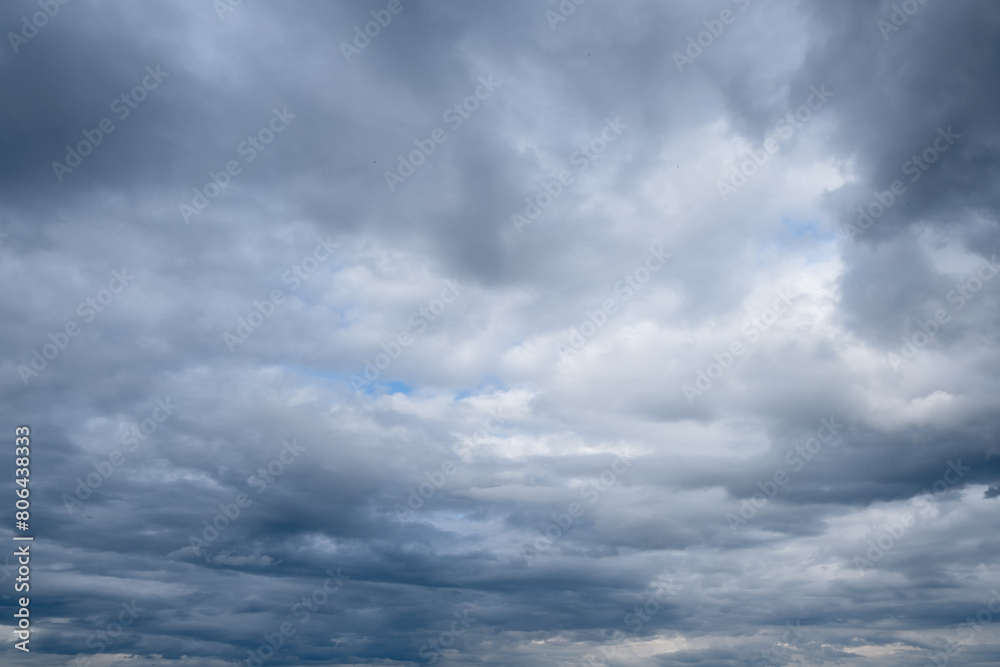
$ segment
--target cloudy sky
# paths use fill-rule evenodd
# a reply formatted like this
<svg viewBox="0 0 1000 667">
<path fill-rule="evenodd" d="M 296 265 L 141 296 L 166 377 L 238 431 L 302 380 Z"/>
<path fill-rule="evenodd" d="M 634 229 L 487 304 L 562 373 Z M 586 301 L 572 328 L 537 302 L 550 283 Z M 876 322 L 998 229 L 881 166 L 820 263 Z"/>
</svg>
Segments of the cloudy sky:
<svg viewBox="0 0 1000 667">
<path fill-rule="evenodd" d="M 31 534 L 30 654 L 15 648 L 15 547 L 3 551 L 1 663 L 36 667 L 444 665 L 523 666 L 1000 665 L 1000 340 L 1000 227 L 1000 6 L 987 0 L 669 0 L 507 0 L 179 1 L 19 0 L 2 4 L 0 61 L 0 415 L 9 451 L 2 459 L 4 537 Z M 15 426 L 31 426 L 30 530 L 15 529 Z"/>
</svg>

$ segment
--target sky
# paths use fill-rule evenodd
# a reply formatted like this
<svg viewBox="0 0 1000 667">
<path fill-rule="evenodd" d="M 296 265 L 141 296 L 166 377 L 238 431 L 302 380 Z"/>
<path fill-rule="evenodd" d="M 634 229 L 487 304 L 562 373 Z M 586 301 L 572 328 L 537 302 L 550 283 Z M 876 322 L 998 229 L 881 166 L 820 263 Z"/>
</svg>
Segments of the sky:
<svg viewBox="0 0 1000 667">
<path fill-rule="evenodd" d="M 178 1 L 14 0 L 0 10 L 0 421 L 4 435 L 0 663 L 31 667 L 534 666 L 1000 666 L 1000 263 L 1000 5 L 932 0 L 508 0 Z M 30 433 L 28 474 L 14 452 L 23 425 Z M 28 489 L 25 527 L 15 524 L 17 489 Z M 20 586 L 17 549 L 30 548 L 30 574 Z M 30 610 L 28 641 L 14 632 L 21 608 Z"/>
</svg>

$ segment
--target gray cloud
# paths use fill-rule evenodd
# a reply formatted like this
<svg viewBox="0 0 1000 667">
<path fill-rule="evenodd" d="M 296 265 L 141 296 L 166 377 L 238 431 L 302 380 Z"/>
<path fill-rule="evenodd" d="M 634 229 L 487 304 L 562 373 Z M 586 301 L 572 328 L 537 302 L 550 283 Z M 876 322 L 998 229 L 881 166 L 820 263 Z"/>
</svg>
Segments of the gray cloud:
<svg viewBox="0 0 1000 667">
<path fill-rule="evenodd" d="M 31 655 L 3 642 L 4 665 L 317 665 L 614 665 L 913 664 L 990 665 L 996 653 L 998 438 L 997 253 L 997 9 L 990 3 L 726 0 L 715 3 L 516 2 L 478 6 L 455 2 L 121 3 L 13 3 L 1 9 L 0 83 L 4 86 L 0 203 L 0 413 L 8 431 L 31 425 Z M 14 557 L 0 564 L 5 609 L 19 608 Z M 18 466 L 11 455 L 0 466 L 9 481 Z"/>
</svg>

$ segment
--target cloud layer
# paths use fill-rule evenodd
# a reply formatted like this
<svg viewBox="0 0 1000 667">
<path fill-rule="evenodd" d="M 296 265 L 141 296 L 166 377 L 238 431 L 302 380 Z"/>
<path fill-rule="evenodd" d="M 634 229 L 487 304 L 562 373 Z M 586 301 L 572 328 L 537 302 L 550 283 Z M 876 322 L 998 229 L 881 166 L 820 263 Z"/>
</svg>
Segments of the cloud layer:
<svg viewBox="0 0 1000 667">
<path fill-rule="evenodd" d="M 32 654 L 17 650 L 12 631 L 0 646 L 5 665 L 540 665 L 1000 665 L 998 333 L 999 329 L 1000 8 L 991 3 L 729 0 L 714 2 L 351 2 L 239 3 L 231 0 L 137 3 L 41 1 L 5 4 L 0 151 L 0 414 L 13 444 L 15 426 L 31 425 Z M 2 567 L 4 609 L 16 609 L 16 557 Z M 0 468 L 13 481 L 13 455 Z"/>
</svg>

